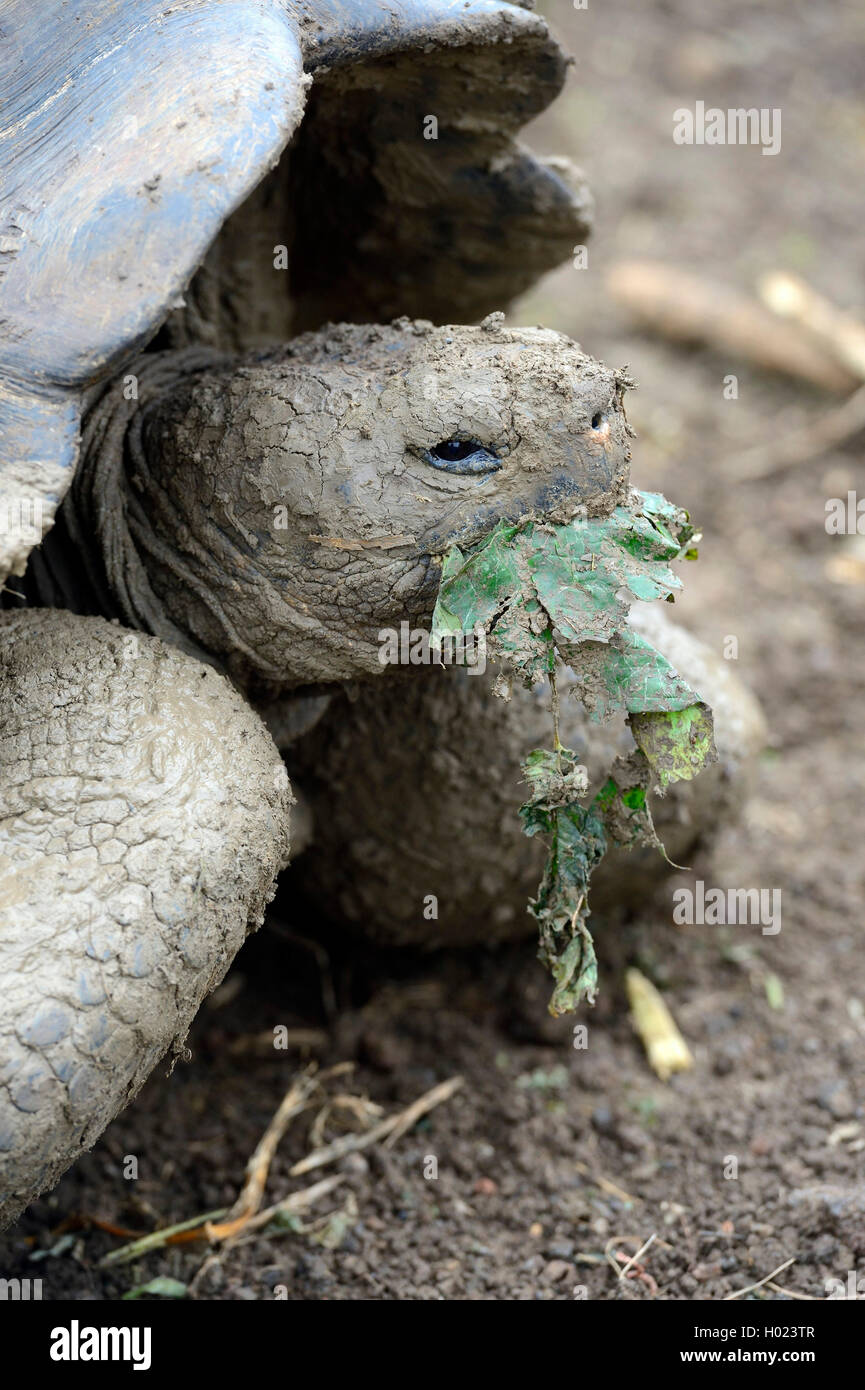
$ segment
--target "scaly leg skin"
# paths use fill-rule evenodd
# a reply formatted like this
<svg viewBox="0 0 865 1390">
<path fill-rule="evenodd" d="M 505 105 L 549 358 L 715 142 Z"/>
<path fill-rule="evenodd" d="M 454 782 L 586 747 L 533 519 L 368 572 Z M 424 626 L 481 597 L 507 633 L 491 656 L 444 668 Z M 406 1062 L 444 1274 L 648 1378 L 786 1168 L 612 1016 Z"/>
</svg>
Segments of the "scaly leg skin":
<svg viewBox="0 0 865 1390">
<path fill-rule="evenodd" d="M 458 668 L 411 667 L 385 686 L 360 689 L 350 707 L 336 699 L 317 727 L 285 753 L 292 776 L 308 796 L 316 828 L 315 841 L 293 868 L 292 886 L 331 919 L 391 944 L 431 947 L 490 943 L 532 934 L 537 928 L 526 909 L 538 886 L 545 852 L 542 843 L 523 834 L 517 809 L 527 794 L 520 767 L 531 748 L 551 746 L 552 732 L 549 691 L 515 688 L 509 704 L 492 696 L 493 669 L 479 676 Z M 735 814 L 746 799 L 757 756 L 766 738 L 760 707 L 726 662 L 666 617 L 664 604 L 640 604 L 632 608 L 632 622 L 712 707 L 719 760 L 692 782 L 676 783 L 652 808 L 658 833 L 674 863 L 690 865 L 695 847 Z M 569 680 L 559 673 L 561 739 L 586 764 L 594 791 L 601 787 L 615 758 L 634 747 L 623 720 L 595 724 L 568 693 Z M 611 852 L 592 876 L 592 908 L 599 912 L 651 893 L 670 866 L 656 849 Z"/>
<path fill-rule="evenodd" d="M 249 931 L 260 924 L 278 872 L 287 862 L 291 793 L 285 768 L 266 728 L 236 690 L 220 674 L 156 640 L 104 621 L 51 610 L 0 613 L 0 1227 L 8 1223 L 95 1141 L 169 1048 L 178 1049 L 203 998 L 221 979 Z"/>
</svg>

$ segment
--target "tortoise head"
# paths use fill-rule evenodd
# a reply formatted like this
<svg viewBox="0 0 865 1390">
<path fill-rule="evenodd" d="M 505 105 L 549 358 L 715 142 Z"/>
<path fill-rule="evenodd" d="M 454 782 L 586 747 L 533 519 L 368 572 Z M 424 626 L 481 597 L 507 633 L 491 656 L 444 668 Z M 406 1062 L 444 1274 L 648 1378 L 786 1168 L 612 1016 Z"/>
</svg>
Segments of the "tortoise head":
<svg viewBox="0 0 865 1390">
<path fill-rule="evenodd" d="M 86 23 L 72 23 L 68 0 L 3 0 L 0 72 L 5 119 L 0 124 L 0 273 L 3 303 L 0 348 L 0 578 L 23 575 L 30 548 L 49 529 L 76 470 L 81 416 L 92 396 L 161 330 L 163 347 L 205 343 L 232 352 L 277 342 L 338 316 L 369 321 L 403 315 L 476 318 L 522 292 L 587 238 L 592 204 L 581 175 L 561 159 L 538 159 L 516 141 L 517 130 L 552 102 L 566 77 L 567 59 L 540 16 L 501 0 L 326 0 L 188 0 L 172 7 L 159 0 L 90 0 Z"/>
<path fill-rule="evenodd" d="M 569 338 L 541 329 L 509 329 L 493 316 L 480 327 L 439 327 L 402 320 L 388 327 L 335 326 L 303 337 L 289 348 L 185 373 L 137 409 L 128 428 L 123 496 L 128 540 L 120 565 L 133 607 L 126 620 L 157 628 L 156 613 L 228 666 L 242 682 L 265 678 L 290 686 L 380 673 L 378 632 L 404 621 L 427 627 L 436 600 L 442 558 L 452 545 L 471 546 L 503 520 L 542 518 L 563 523 L 579 512 L 607 512 L 621 500 L 628 481 L 627 426 L 622 407 L 623 379 L 583 354 Z M 139 584 L 127 582 L 138 562 L 144 572 Z M 92 512 L 105 514 L 105 496 L 98 495 Z M 171 356 L 157 369 L 164 384 Z M 103 543 L 109 565 L 115 542 Z"/>
</svg>

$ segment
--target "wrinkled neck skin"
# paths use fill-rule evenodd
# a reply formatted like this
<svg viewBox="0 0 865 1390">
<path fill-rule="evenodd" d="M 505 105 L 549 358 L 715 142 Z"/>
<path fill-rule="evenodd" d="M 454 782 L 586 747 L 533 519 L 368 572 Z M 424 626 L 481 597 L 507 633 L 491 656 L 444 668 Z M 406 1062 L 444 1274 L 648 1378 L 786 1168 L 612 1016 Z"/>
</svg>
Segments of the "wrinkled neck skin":
<svg viewBox="0 0 865 1390">
<path fill-rule="evenodd" d="M 566 522 L 576 515 L 605 513 L 625 499 L 628 485 L 628 428 L 622 407 L 625 380 L 584 355 L 573 342 L 553 332 L 501 328 L 497 318 L 481 328 L 441 328 L 402 320 L 389 327 L 336 326 L 303 337 L 285 348 L 187 372 L 133 413 L 127 426 L 122 484 L 123 542 L 105 540 L 105 525 L 96 517 L 110 587 L 121 588 L 123 616 L 131 624 L 189 638 L 247 688 L 285 689 L 382 675 L 380 631 L 402 623 L 428 629 L 438 590 L 442 558 L 453 545 L 469 546 L 484 538 L 501 519 Z M 484 471 L 452 471 L 432 450 L 452 439 L 476 441 L 484 450 Z"/>
</svg>

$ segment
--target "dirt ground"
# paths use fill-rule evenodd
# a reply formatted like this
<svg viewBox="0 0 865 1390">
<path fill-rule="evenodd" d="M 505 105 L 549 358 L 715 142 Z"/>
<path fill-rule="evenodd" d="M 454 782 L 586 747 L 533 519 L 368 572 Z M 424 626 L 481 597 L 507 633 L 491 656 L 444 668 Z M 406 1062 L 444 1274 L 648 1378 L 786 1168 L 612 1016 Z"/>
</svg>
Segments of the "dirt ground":
<svg viewBox="0 0 865 1390">
<path fill-rule="evenodd" d="M 584 1050 L 574 1048 L 573 1021 L 546 1017 L 548 986 L 531 946 L 437 958 L 373 954 L 295 919 L 285 890 L 274 908 L 277 930 L 258 933 L 191 1032 L 192 1060 L 158 1075 L 52 1194 L 34 1205 L 0 1247 L 3 1274 L 43 1278 L 45 1298 L 112 1299 L 160 1274 L 184 1281 L 197 1299 L 720 1299 L 791 1262 L 758 1297 L 826 1297 L 825 1280 L 865 1274 L 865 954 L 862 950 L 865 632 L 863 539 L 826 535 L 825 499 L 865 490 L 862 439 L 765 482 L 731 483 L 724 468 L 740 451 L 816 420 L 832 401 L 707 349 L 682 352 L 636 334 L 605 292 L 604 270 L 623 256 L 651 256 L 748 289 L 763 269 L 795 269 L 840 304 L 863 312 L 864 12 L 856 2 L 620 0 L 578 11 L 558 0 L 549 13 L 577 61 L 566 94 L 529 134 L 540 150 L 573 154 L 588 170 L 599 208 L 587 269 L 557 271 L 509 316 L 567 331 L 611 365 L 629 364 L 640 386 L 628 403 L 635 430 L 634 481 L 687 505 L 705 533 L 699 565 L 688 568 L 679 618 L 716 650 L 735 635 L 739 670 L 763 700 L 771 731 L 756 794 L 714 850 L 624 922 L 594 922 L 602 984 Z M 69 1230 L 73 1213 L 142 1232 L 232 1203 L 253 1148 L 304 1058 L 296 1049 L 273 1051 L 272 1029 L 314 1029 L 307 1052 L 324 1066 L 346 1059 L 357 1065 L 328 1088 L 368 1097 L 390 1114 L 448 1076 L 462 1075 L 463 1087 L 388 1150 L 380 1145 L 342 1161 L 343 1184 L 282 1234 L 251 1237 L 215 1255 L 190 1242 L 108 1271 L 97 1264 L 119 1239 L 89 1225 Z M 782 108 L 782 152 L 768 159 L 756 148 L 675 146 L 671 112 L 700 98 L 708 105 Z M 652 1073 L 629 1021 L 622 975 L 634 963 L 660 986 L 695 1056 L 695 1068 L 663 1085 Z M 698 876 L 711 885 L 781 889 L 783 930 L 773 937 L 752 926 L 674 926 L 670 890 Z M 289 1129 L 269 1174 L 267 1202 L 320 1177 L 289 1178 L 290 1165 L 310 1150 L 311 1111 Z M 651 1246 L 623 1279 L 616 1271 L 652 1237 Z M 723 377 L 738 375 L 739 400 L 723 399 Z M 138 1157 L 138 1181 L 123 1179 L 125 1155 Z M 326 1137 L 341 1133 L 337 1108 Z"/>
</svg>

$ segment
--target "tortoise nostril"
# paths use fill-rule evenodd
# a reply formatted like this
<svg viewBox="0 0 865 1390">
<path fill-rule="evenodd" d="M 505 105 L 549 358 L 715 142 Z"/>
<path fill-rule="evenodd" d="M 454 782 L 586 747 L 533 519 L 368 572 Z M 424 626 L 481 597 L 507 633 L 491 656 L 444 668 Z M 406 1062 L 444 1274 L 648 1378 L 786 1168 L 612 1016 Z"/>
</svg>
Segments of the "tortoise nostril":
<svg viewBox="0 0 865 1390">
<path fill-rule="evenodd" d="M 592 429 L 599 430 L 605 421 L 605 414 L 602 412 L 598 412 L 592 417 L 591 424 Z"/>
</svg>

